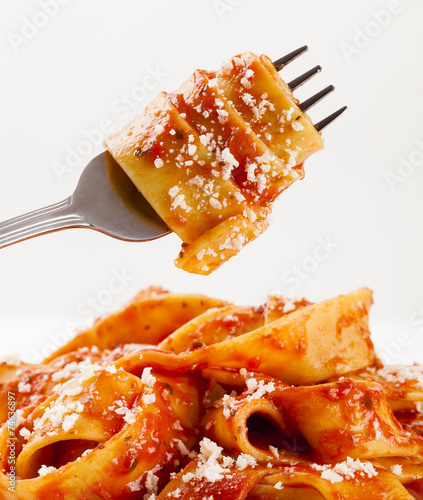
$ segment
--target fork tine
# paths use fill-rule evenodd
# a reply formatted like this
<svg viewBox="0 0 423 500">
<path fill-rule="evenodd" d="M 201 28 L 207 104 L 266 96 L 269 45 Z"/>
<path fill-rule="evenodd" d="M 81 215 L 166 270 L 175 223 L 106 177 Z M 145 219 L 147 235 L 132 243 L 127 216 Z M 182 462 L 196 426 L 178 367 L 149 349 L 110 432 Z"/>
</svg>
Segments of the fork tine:
<svg viewBox="0 0 423 500">
<path fill-rule="evenodd" d="M 309 46 L 305 45 L 295 50 L 288 54 L 273 62 L 273 64 L 276 70 L 279 71 L 285 66 L 307 51 Z"/>
<path fill-rule="evenodd" d="M 319 102 L 325 97 L 329 94 L 334 91 L 335 87 L 331 85 L 320 91 L 302 103 L 299 104 L 299 108 L 304 112 L 310 109 Z"/>
<path fill-rule="evenodd" d="M 288 83 L 288 85 L 292 91 L 296 90 L 318 73 L 322 70 L 322 66 L 318 65 L 303 74 Z"/>
<path fill-rule="evenodd" d="M 325 128 L 343 113 L 347 108 L 347 106 L 344 106 L 338 110 L 322 120 L 316 124 L 315 125 L 316 130 L 319 132 L 323 130 Z"/>
</svg>

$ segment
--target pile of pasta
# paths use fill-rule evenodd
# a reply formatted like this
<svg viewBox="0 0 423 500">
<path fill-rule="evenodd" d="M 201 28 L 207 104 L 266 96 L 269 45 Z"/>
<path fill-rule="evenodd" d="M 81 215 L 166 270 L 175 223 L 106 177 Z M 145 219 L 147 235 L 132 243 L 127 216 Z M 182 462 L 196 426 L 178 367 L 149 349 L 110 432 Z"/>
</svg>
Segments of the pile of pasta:
<svg viewBox="0 0 423 500">
<path fill-rule="evenodd" d="M 172 294 L 156 287 L 141 292 L 125 309 L 98 321 L 39 365 L 10 360 L 0 365 L 0 498 L 5 499 L 158 499 L 258 500 L 265 499 L 423 499 L 423 366 L 382 366 L 375 354 L 368 327 L 368 316 L 373 293 L 366 288 L 313 305 L 304 299 L 291 300 L 271 295 L 262 307 L 243 307 L 201 295 Z M 17 407 L 12 415 L 8 409 L 12 399 Z"/>
<path fill-rule="evenodd" d="M 278 73 L 268 57 L 247 52 L 224 62 L 222 68 L 216 71 L 198 70 L 172 94 L 162 92 L 145 109 L 120 131 L 106 138 L 105 147 L 166 224 L 182 239 L 183 243 L 176 265 L 189 272 L 208 275 L 237 253 L 266 229 L 273 201 L 291 184 L 304 176 L 303 162 L 310 155 L 323 148 L 323 141 L 308 115 L 301 110 L 291 90 Z"/>
</svg>

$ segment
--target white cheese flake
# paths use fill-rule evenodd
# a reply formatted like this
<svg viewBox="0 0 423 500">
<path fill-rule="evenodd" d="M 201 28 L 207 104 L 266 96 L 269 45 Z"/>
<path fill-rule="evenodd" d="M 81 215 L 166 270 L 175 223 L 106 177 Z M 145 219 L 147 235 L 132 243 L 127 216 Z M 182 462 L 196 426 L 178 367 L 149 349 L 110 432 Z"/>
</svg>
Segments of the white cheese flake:
<svg viewBox="0 0 423 500">
<path fill-rule="evenodd" d="M 419 365 L 417 364 L 408 366 L 402 365 L 396 364 L 398 365 L 389 365 L 377 370 L 378 375 L 385 379 L 388 382 L 400 385 L 409 382 L 418 389 L 423 390 L 423 365 Z"/>
<path fill-rule="evenodd" d="M 257 167 L 257 165 L 253 163 L 250 164 L 246 166 L 247 180 L 251 182 L 253 182 L 256 180 L 255 175 L 255 171 Z"/>
<path fill-rule="evenodd" d="M 197 259 L 200 261 L 202 260 L 206 252 L 206 248 L 205 250 L 204 248 L 200 250 L 196 255 Z"/>
<path fill-rule="evenodd" d="M 19 434 L 27 440 L 31 437 L 31 433 L 27 428 L 23 427 L 22 427 L 19 432 Z"/>
<path fill-rule="evenodd" d="M 218 111 L 217 109 L 219 123 L 223 124 L 227 123 L 229 115 L 229 112 L 225 110 L 221 109 L 219 109 Z"/>
<path fill-rule="evenodd" d="M 293 121 L 291 127 L 292 125 L 293 130 L 298 131 L 304 130 L 304 126 L 298 121 Z"/>
<path fill-rule="evenodd" d="M 218 153 L 218 159 L 224 163 L 223 168 L 223 179 L 227 181 L 230 177 L 231 173 L 233 169 L 239 166 L 239 162 L 235 159 L 234 155 L 230 152 L 230 150 L 227 146 L 220 154 L 220 156 Z"/>
<path fill-rule="evenodd" d="M 244 453 L 241 453 L 238 457 L 236 461 L 236 467 L 242 470 L 248 467 L 254 467 L 258 464 L 257 463 L 256 459 L 252 456 Z"/>
<path fill-rule="evenodd" d="M 240 81 L 243 86 L 248 89 L 250 89 L 252 86 L 251 82 L 244 76 Z"/>
<path fill-rule="evenodd" d="M 377 476 L 377 472 L 371 462 L 362 462 L 358 459 L 354 460 L 352 457 L 347 457 L 346 461 L 338 463 L 334 465 L 324 465 L 312 464 L 311 467 L 316 470 L 321 471 L 321 477 L 333 483 L 341 482 L 345 479 L 352 479 L 358 476 L 371 478 Z"/>
<path fill-rule="evenodd" d="M 19 382 L 18 387 L 18 391 L 21 393 L 27 393 L 31 392 L 31 383 Z"/>
<path fill-rule="evenodd" d="M 142 396 L 142 400 L 145 405 L 148 405 L 153 403 L 156 401 L 156 397 L 154 393 L 150 394 L 145 394 Z"/>
<path fill-rule="evenodd" d="M 221 65 L 225 73 L 230 73 L 233 67 L 232 62 L 231 60 L 224 60 Z"/>
<path fill-rule="evenodd" d="M 209 200 L 210 205 L 214 208 L 220 210 L 222 209 L 222 205 L 220 201 L 213 197 L 210 197 Z"/>
<path fill-rule="evenodd" d="M 283 313 L 288 313 L 296 309 L 295 302 L 291 301 L 292 300 L 287 299 L 284 305 L 283 309 Z"/>
<path fill-rule="evenodd" d="M 171 205 L 171 208 L 174 209 L 178 208 L 180 206 L 183 210 L 187 208 L 187 206 L 185 200 L 185 195 L 183 194 L 178 194 L 174 199 Z"/>
<path fill-rule="evenodd" d="M 38 471 L 38 475 L 40 476 L 44 476 L 57 470 L 54 466 L 50 466 L 42 465 L 40 469 Z"/>
<path fill-rule="evenodd" d="M 71 413 L 73 414 L 66 415 L 63 420 L 62 425 L 63 431 L 68 432 L 74 426 L 79 417 L 79 413 Z"/>
<path fill-rule="evenodd" d="M 396 465 L 391 466 L 391 470 L 395 475 L 400 476 L 402 475 L 402 466 L 400 464 L 396 464 Z"/>
<path fill-rule="evenodd" d="M 151 373 L 152 368 L 150 367 L 145 367 L 142 373 L 141 380 L 142 383 L 149 387 L 153 387 L 156 381 L 156 379 Z"/>
<path fill-rule="evenodd" d="M 175 185 L 169 189 L 168 194 L 173 198 L 179 193 L 180 189 L 177 185 Z"/>
<path fill-rule="evenodd" d="M 344 478 L 343 477 L 332 470 L 328 469 L 329 470 L 324 470 L 321 474 L 321 476 L 322 478 L 327 480 L 334 484 L 334 483 L 341 482 L 342 482 Z"/>
</svg>

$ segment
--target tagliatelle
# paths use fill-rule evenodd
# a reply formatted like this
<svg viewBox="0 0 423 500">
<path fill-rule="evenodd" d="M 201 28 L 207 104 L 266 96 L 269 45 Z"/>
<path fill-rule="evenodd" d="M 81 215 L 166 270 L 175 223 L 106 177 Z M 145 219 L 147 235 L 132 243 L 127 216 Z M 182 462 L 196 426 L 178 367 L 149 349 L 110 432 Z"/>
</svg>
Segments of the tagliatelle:
<svg viewBox="0 0 423 500">
<path fill-rule="evenodd" d="M 0 498 L 5 500 L 60 499 L 133 499 L 331 500 L 404 499 L 423 498 L 423 366 L 382 366 L 375 355 L 368 328 L 368 315 L 373 297 L 367 288 L 316 304 L 273 296 L 261 307 L 240 306 L 198 295 L 175 295 L 158 288 L 151 288 L 139 294 L 124 310 L 98 321 L 92 329 L 82 333 L 40 365 L 8 361 L 0 364 Z"/>
<path fill-rule="evenodd" d="M 180 255 L 175 262 L 177 266 L 189 272 L 208 275 L 237 253 L 249 242 L 266 230 L 272 204 L 277 197 L 294 182 L 304 176 L 303 162 L 310 155 L 323 148 L 323 141 L 307 114 L 300 109 L 299 103 L 267 57 L 247 52 L 222 63 L 222 68 L 216 71 L 198 70 L 172 94 L 163 92 L 124 128 L 106 139 L 105 146 L 157 213 L 183 241 Z"/>
</svg>

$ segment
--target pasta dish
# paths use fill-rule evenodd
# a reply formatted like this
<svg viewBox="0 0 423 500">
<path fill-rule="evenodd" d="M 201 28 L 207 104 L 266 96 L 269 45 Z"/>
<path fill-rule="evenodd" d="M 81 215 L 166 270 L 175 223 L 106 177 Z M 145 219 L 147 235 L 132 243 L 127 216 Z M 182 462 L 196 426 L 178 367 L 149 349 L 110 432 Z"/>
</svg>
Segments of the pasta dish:
<svg viewBox="0 0 423 500">
<path fill-rule="evenodd" d="M 11 359 L 0 364 L 0 498 L 7 500 L 55 499 L 206 499 L 210 500 L 317 499 L 423 499 L 423 366 L 382 366 L 375 353 L 367 323 L 373 294 L 367 288 L 315 304 L 303 299 L 289 300 L 280 296 L 270 296 L 262 307 L 240 306 L 201 295 L 174 294 L 152 287 L 140 293 L 126 308 L 97 322 L 38 365 Z"/>
<path fill-rule="evenodd" d="M 281 78 L 268 57 L 246 52 L 225 62 L 219 71 L 198 70 L 171 95 L 163 92 L 124 128 L 106 139 L 105 146 L 161 218 L 183 241 L 180 254 L 176 261 L 178 267 L 192 273 L 208 275 L 266 229 L 272 204 L 279 194 L 304 175 L 303 163 L 306 158 L 323 147 L 321 136 L 306 113 L 301 110 L 290 88 Z"/>
</svg>

